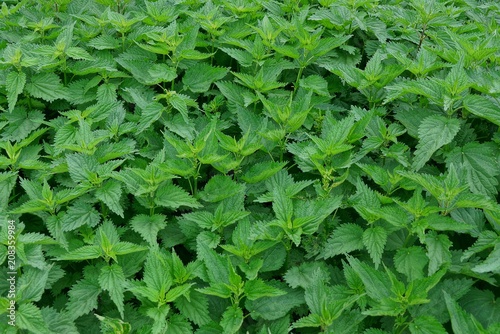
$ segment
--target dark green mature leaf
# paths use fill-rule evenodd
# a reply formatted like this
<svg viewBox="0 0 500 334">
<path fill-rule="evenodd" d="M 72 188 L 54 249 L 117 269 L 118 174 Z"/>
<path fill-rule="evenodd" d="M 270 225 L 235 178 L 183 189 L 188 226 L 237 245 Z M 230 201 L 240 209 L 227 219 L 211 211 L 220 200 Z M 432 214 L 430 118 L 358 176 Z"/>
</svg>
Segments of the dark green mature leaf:
<svg viewBox="0 0 500 334">
<path fill-rule="evenodd" d="M 470 190 L 475 193 L 483 193 L 491 195 L 496 194 L 497 190 L 498 181 L 496 177 L 500 172 L 498 165 L 497 148 L 493 145 L 486 143 L 481 144 L 476 142 L 472 142 L 460 147 L 456 148 L 447 155 L 447 161 L 448 165 L 452 163 L 461 166 L 467 172 L 467 180 Z"/>
<path fill-rule="evenodd" d="M 420 278 L 424 278 L 423 270 L 425 266 L 429 261 L 423 248 L 417 246 L 413 246 L 409 248 L 404 248 L 397 251 L 394 260 L 395 266 L 397 271 L 403 274 L 407 277 L 409 281 L 413 281 Z"/>
<path fill-rule="evenodd" d="M 64 99 L 68 98 L 68 94 L 66 89 L 62 84 L 60 78 L 54 73 L 41 73 L 32 76 L 30 80 L 25 87 L 26 91 L 32 96 L 36 98 L 40 98 L 44 100 L 49 102 L 53 101 L 57 99 Z"/>
<path fill-rule="evenodd" d="M 476 319 L 469 314 L 467 314 L 449 294 L 445 292 L 443 292 L 447 308 L 450 315 L 452 327 L 455 334 L 467 334 L 484 333 L 482 326 Z"/>
<path fill-rule="evenodd" d="M 489 99 L 484 96 L 480 95 L 474 95 L 470 94 L 472 95 L 467 95 L 464 99 L 464 106 L 468 111 L 477 116 L 485 119 L 499 126 L 500 126 L 500 107 Z"/>
<path fill-rule="evenodd" d="M 109 266 L 104 266 L 101 270 L 99 278 L 99 283 L 102 289 L 108 291 L 111 298 L 117 307 L 122 319 L 124 318 L 124 293 L 125 277 L 122 268 L 117 264 L 113 264 Z"/>
<path fill-rule="evenodd" d="M 391 290 L 390 281 L 384 273 L 380 272 L 369 266 L 350 256 L 347 258 L 350 265 L 353 269 L 359 276 L 365 286 L 366 291 L 367 295 L 375 300 L 381 300 L 387 298 L 391 295 Z"/>
<path fill-rule="evenodd" d="M 360 226 L 353 224 L 343 224 L 336 228 L 330 237 L 325 245 L 325 249 L 320 256 L 324 258 L 328 258 L 340 254 L 347 253 L 364 248 L 363 237 L 363 230 Z"/>
<path fill-rule="evenodd" d="M 109 180 L 104 183 L 101 187 L 96 190 L 95 194 L 96 198 L 100 200 L 108 206 L 112 211 L 118 215 L 123 218 L 124 216 L 124 211 L 120 203 L 120 200 L 122 192 L 121 184 L 118 182 L 113 180 Z"/>
<path fill-rule="evenodd" d="M 12 112 L 16 104 L 18 97 L 22 92 L 26 83 L 26 74 L 23 72 L 15 72 L 13 71 L 8 74 L 5 81 L 6 83 L 8 106 L 9 111 Z"/>
<path fill-rule="evenodd" d="M 458 132 L 460 128 L 460 121 L 452 118 L 446 118 L 442 116 L 429 116 L 423 120 L 418 129 L 419 143 L 416 147 L 415 156 L 412 168 L 419 171 L 431 157 L 434 152 L 443 146 L 451 142 Z"/>
<path fill-rule="evenodd" d="M 434 317 L 430 316 L 421 316 L 414 319 L 410 324 L 409 329 L 412 334 L 445 334 L 447 333 L 445 329 Z"/>
<path fill-rule="evenodd" d="M 263 280 L 259 279 L 254 280 L 250 280 L 245 283 L 244 288 L 245 296 L 250 300 L 255 300 L 264 297 L 273 297 L 280 296 L 286 294 L 286 292 L 266 284 Z"/>
<path fill-rule="evenodd" d="M 132 229 L 136 232 L 140 234 L 143 239 L 149 243 L 149 245 L 153 247 L 157 245 L 157 236 L 159 231 L 166 227 L 166 220 L 165 216 L 161 215 L 156 215 L 150 216 L 142 214 L 133 217 L 130 223 Z"/>
<path fill-rule="evenodd" d="M 43 319 L 42 314 L 40 310 L 37 306 L 32 303 L 28 303 L 20 305 L 16 312 L 16 319 L 15 324 L 21 329 L 28 330 L 34 333 L 41 333 L 39 334 L 51 333 Z"/>
<path fill-rule="evenodd" d="M 206 296 L 201 293 L 197 291 L 191 291 L 189 295 L 189 300 L 185 295 L 175 300 L 175 306 L 186 316 L 196 324 L 200 326 L 206 324 L 211 320 L 208 305 L 208 300 Z"/>
<path fill-rule="evenodd" d="M 199 203 L 185 191 L 179 187 L 175 185 L 170 182 L 164 182 L 159 188 L 156 193 L 155 199 L 155 203 L 160 206 L 167 207 L 172 209 L 176 209 L 182 206 L 185 206 L 195 208 L 202 207 Z"/>
<path fill-rule="evenodd" d="M 228 69 L 214 67 L 210 65 L 203 63 L 198 63 L 194 66 L 189 68 L 188 69 L 182 79 L 182 81 L 185 87 L 193 92 L 198 92 L 198 93 L 207 91 L 212 83 L 221 79 L 223 79 L 228 72 Z"/>
<path fill-rule="evenodd" d="M 73 320 L 97 308 L 98 304 L 98 297 L 101 292 L 101 288 L 96 280 L 83 279 L 74 284 L 68 293 L 69 297 L 69 301 L 67 307 L 68 316 Z"/>
<path fill-rule="evenodd" d="M 380 263 L 387 239 L 387 234 L 384 228 L 379 226 L 375 226 L 369 228 L 364 231 L 362 239 L 363 243 L 368 251 L 375 265 L 376 269 Z"/>
<path fill-rule="evenodd" d="M 243 322 L 243 313 L 242 309 L 236 306 L 229 306 L 223 315 L 220 323 L 223 328 L 223 333 L 232 334 L 237 333 Z"/>
</svg>

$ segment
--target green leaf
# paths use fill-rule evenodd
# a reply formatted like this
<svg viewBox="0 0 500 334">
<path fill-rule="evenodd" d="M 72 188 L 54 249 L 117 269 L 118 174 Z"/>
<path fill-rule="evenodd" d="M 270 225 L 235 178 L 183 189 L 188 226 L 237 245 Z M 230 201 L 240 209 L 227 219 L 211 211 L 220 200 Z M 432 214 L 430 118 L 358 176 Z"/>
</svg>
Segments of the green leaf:
<svg viewBox="0 0 500 334">
<path fill-rule="evenodd" d="M 322 324 L 322 320 L 320 315 L 315 313 L 314 313 L 301 318 L 295 322 L 294 322 L 292 326 L 293 328 L 314 327 L 320 327 Z"/>
<path fill-rule="evenodd" d="M 162 215 L 157 214 L 150 216 L 144 214 L 140 214 L 133 217 L 130 222 L 131 227 L 135 232 L 139 233 L 144 240 L 148 242 L 150 246 L 154 247 L 158 244 L 157 240 L 157 236 L 159 231 L 166 227 L 166 217 Z"/>
<path fill-rule="evenodd" d="M 241 192 L 245 189 L 245 186 L 237 183 L 227 176 L 223 175 L 216 175 L 209 180 L 202 191 L 199 193 L 199 197 L 203 200 L 209 202 L 218 202 L 235 195 Z"/>
<path fill-rule="evenodd" d="M 164 300 L 169 303 L 174 301 L 180 297 L 183 296 L 188 296 L 189 298 L 189 293 L 193 284 L 184 284 L 175 287 L 169 290 L 165 295 Z"/>
<path fill-rule="evenodd" d="M 36 74 L 32 76 L 30 82 L 27 83 L 25 87 L 26 91 L 32 96 L 36 98 L 40 98 L 46 101 L 52 102 L 57 99 L 67 99 L 68 95 L 67 91 L 61 82 L 60 78 L 54 73 L 47 72 L 43 73 Z"/>
<path fill-rule="evenodd" d="M 365 286 L 366 292 L 369 297 L 375 300 L 381 300 L 387 298 L 391 296 L 391 283 L 385 274 L 381 272 L 376 270 L 360 261 L 350 256 L 347 257 L 347 258 L 350 265 L 353 269 L 359 276 L 363 282 Z"/>
<path fill-rule="evenodd" d="M 16 319 L 15 324 L 21 329 L 28 330 L 33 333 L 41 333 L 39 334 L 51 333 L 48 328 L 43 318 L 40 310 L 37 306 L 31 303 L 20 305 L 16 312 Z"/>
<path fill-rule="evenodd" d="M 423 248 L 418 246 L 411 246 L 413 247 L 399 249 L 394 257 L 394 262 L 396 270 L 406 276 L 410 282 L 424 277 L 423 270 L 425 266 L 429 261 Z"/>
<path fill-rule="evenodd" d="M 294 290 L 286 287 L 286 286 L 283 282 L 282 285 L 274 284 L 279 289 L 288 292 L 282 296 L 272 297 L 266 297 L 260 298 L 254 301 L 247 299 L 245 303 L 247 309 L 254 315 L 266 320 L 275 320 L 284 317 L 289 313 L 291 309 L 304 303 L 304 293 L 296 289 Z"/>
<path fill-rule="evenodd" d="M 156 192 L 154 201 L 157 205 L 173 209 L 176 209 L 182 206 L 185 206 L 193 208 L 198 208 L 202 206 L 194 198 L 181 188 L 175 185 L 170 182 L 165 182 L 161 184 Z"/>
<path fill-rule="evenodd" d="M 356 250 L 360 250 L 364 248 L 363 237 L 364 230 L 360 226 L 353 224 L 341 224 L 335 229 L 325 245 L 325 250 L 321 253 L 321 257 L 326 259 L 337 255 L 345 253 L 349 253 Z"/>
<path fill-rule="evenodd" d="M 472 316 L 464 311 L 458 304 L 448 293 L 444 291 L 443 293 L 447 308 L 450 315 L 452 327 L 454 333 L 459 334 L 481 334 L 485 332 L 483 328 L 479 322 Z"/>
<path fill-rule="evenodd" d="M 130 324 L 119 319 L 106 317 L 101 316 L 97 314 L 94 315 L 99 319 L 99 320 L 101 324 L 101 333 L 106 334 L 113 334 L 117 333 L 124 334 L 129 334 L 131 330 L 131 326 Z"/>
<path fill-rule="evenodd" d="M 421 316 L 413 319 L 409 326 L 410 332 L 413 334 L 445 334 L 447 333 L 445 329 L 434 317 L 430 316 Z"/>
<path fill-rule="evenodd" d="M 98 162 L 95 156 L 90 156 L 90 157 L 80 153 L 75 153 L 73 154 L 68 154 L 66 157 L 69 173 L 72 180 L 76 183 L 81 183 L 85 181 L 89 181 L 96 177 L 96 173 L 98 166 Z"/>
<path fill-rule="evenodd" d="M 253 300 L 264 297 L 273 297 L 283 295 L 287 292 L 285 292 L 266 284 L 262 279 L 256 279 L 245 282 L 244 289 L 245 296 L 250 300 Z"/>
<path fill-rule="evenodd" d="M 231 306 L 226 309 L 222 316 L 222 319 L 220 323 L 223 329 L 223 334 L 234 334 L 238 332 L 243 322 L 243 313 L 242 309 L 237 306 Z"/>
<path fill-rule="evenodd" d="M 277 218 L 282 221 L 286 223 L 290 222 L 293 214 L 293 204 L 291 199 L 285 194 L 284 190 L 280 188 L 276 188 L 273 192 L 273 210 L 275 213 Z"/>
<path fill-rule="evenodd" d="M 187 317 L 197 325 L 200 326 L 204 325 L 211 321 L 208 305 L 208 300 L 206 296 L 201 293 L 197 291 L 191 291 L 189 295 L 189 299 L 184 296 L 179 297 L 174 303 L 177 309 L 179 309 L 181 313 Z"/>
<path fill-rule="evenodd" d="M 280 162 L 268 161 L 266 162 L 258 163 L 251 166 L 241 177 L 242 180 L 246 182 L 251 184 L 260 182 L 265 180 L 269 178 L 284 168 L 288 164 L 285 162 Z"/>
<path fill-rule="evenodd" d="M 98 304 L 98 297 L 101 292 L 101 288 L 97 280 L 84 279 L 79 281 L 73 285 L 68 293 L 69 297 L 69 301 L 67 304 L 67 312 L 69 317 L 73 320 L 97 308 Z"/>
<path fill-rule="evenodd" d="M 200 62 L 193 66 L 188 68 L 182 79 L 182 81 L 185 87 L 193 92 L 198 93 L 204 92 L 209 90 L 211 84 L 216 81 L 222 79 L 228 73 L 228 69 L 222 68 L 214 67 L 205 63 Z"/>
<path fill-rule="evenodd" d="M 168 304 L 164 304 L 157 307 L 151 307 L 147 309 L 146 314 L 149 317 L 154 320 L 153 325 L 148 328 L 153 334 L 163 334 L 168 326 L 167 321 L 167 316 L 170 311 L 170 307 Z"/>
<path fill-rule="evenodd" d="M 100 187 L 95 191 L 96 198 L 100 200 L 109 207 L 112 211 L 118 215 L 123 218 L 124 216 L 124 212 L 122 207 L 120 203 L 120 199 L 122 192 L 122 190 L 120 182 L 113 180 L 108 180 Z"/>
<path fill-rule="evenodd" d="M 150 76 L 158 82 L 155 83 L 166 82 L 170 82 L 176 78 L 177 76 L 175 69 L 165 64 L 159 63 L 161 64 L 154 64 L 148 71 Z"/>
<path fill-rule="evenodd" d="M 228 263 L 227 259 L 216 253 L 214 250 L 210 249 L 205 245 L 198 245 L 198 253 L 200 257 L 204 262 L 206 266 L 209 280 L 212 283 L 229 283 L 229 268 L 230 264 Z"/>
<path fill-rule="evenodd" d="M 22 276 L 18 279 L 17 292 L 18 296 L 23 300 L 37 302 L 41 299 L 45 289 L 47 282 L 49 274 L 53 265 L 51 265 L 43 270 L 37 269 L 29 266 L 24 268 Z"/>
<path fill-rule="evenodd" d="M 10 195 L 16 183 L 17 178 L 17 174 L 12 172 L 0 172 L 0 192 L 2 195 L 0 198 L 0 210 L 4 212 L 8 204 Z"/>
<path fill-rule="evenodd" d="M 117 255 L 123 255 L 132 253 L 137 252 L 144 251 L 148 250 L 148 248 L 143 246 L 136 245 L 136 244 L 128 242 L 117 242 L 119 243 L 113 245 L 112 250 L 113 253 Z"/>
<path fill-rule="evenodd" d="M 465 296 L 460 299 L 460 303 L 466 311 L 472 314 L 481 322 L 484 327 L 490 327 L 496 323 L 498 323 L 498 319 L 500 319 L 500 307 L 499 300 L 492 291 L 488 290 L 481 290 L 477 288 L 472 288 Z"/>
<path fill-rule="evenodd" d="M 431 275 L 438 271 L 440 267 L 444 264 L 451 263 L 452 256 L 449 249 L 452 245 L 452 243 L 449 239 L 447 235 L 442 234 L 438 234 L 434 231 L 430 231 L 426 234 L 425 241 L 427 251 L 427 255 L 429 262 L 428 274 Z"/>
<path fill-rule="evenodd" d="M 56 259 L 60 260 L 79 261 L 80 261 L 98 258 L 102 255 L 100 247 L 95 245 L 86 245 L 88 246 L 83 246 L 60 256 Z"/>
<path fill-rule="evenodd" d="M 328 84 L 326 80 L 322 77 L 318 75 L 311 75 L 299 81 L 300 85 L 300 87 L 310 90 L 319 95 L 329 97 L 330 95 L 328 89 Z"/>
<path fill-rule="evenodd" d="M 66 49 L 66 55 L 71 58 L 76 59 L 93 60 L 94 58 L 84 49 L 80 47 L 70 47 Z"/>
<path fill-rule="evenodd" d="M 443 146 L 450 143 L 459 131 L 460 127 L 460 120 L 453 118 L 445 118 L 444 116 L 430 116 L 424 119 L 421 123 L 418 130 L 419 143 L 417 144 L 412 169 L 419 171 L 431 157 L 434 152 Z"/>
<path fill-rule="evenodd" d="M 481 273 L 491 272 L 496 273 L 500 272 L 500 241 L 497 241 L 497 242 L 493 250 L 483 262 L 473 267 L 472 269 L 474 272 Z"/>
<path fill-rule="evenodd" d="M 62 231 L 71 231 L 76 229 L 86 224 L 91 227 L 93 227 L 99 224 L 101 218 L 99 212 L 89 204 L 83 203 L 79 203 L 69 207 L 66 213 L 61 220 L 62 226 Z"/>
<path fill-rule="evenodd" d="M 26 83 L 26 74 L 23 72 L 19 72 L 11 71 L 6 77 L 5 81 L 7 93 L 7 97 L 9 113 L 13 111 L 17 101 L 18 97 L 22 92 Z"/>
<path fill-rule="evenodd" d="M 123 272 L 122 267 L 117 264 L 113 264 L 109 266 L 104 266 L 101 270 L 99 277 L 99 283 L 102 289 L 108 291 L 111 298 L 117 307 L 122 319 L 124 319 L 124 293 L 125 277 Z"/>
<path fill-rule="evenodd" d="M 458 147 L 447 154 L 446 161 L 449 166 L 452 163 L 457 166 L 461 166 L 465 170 L 468 184 L 471 191 L 475 193 L 482 194 L 495 195 L 497 192 L 498 181 L 496 176 L 500 174 L 500 170 L 498 167 L 498 159 L 497 148 L 489 143 L 481 143 L 473 142 L 465 144 L 463 147 Z"/>
<path fill-rule="evenodd" d="M 362 241 L 369 253 L 375 265 L 376 269 L 380 263 L 387 239 L 387 233 L 383 227 L 377 226 L 366 229 L 363 233 Z"/>
<path fill-rule="evenodd" d="M 485 96 L 479 95 L 470 94 L 465 97 L 463 101 L 463 105 L 468 111 L 477 116 L 485 119 L 499 126 L 500 126 L 500 107 Z"/>
<path fill-rule="evenodd" d="M 166 109 L 163 105 L 157 102 L 151 102 L 144 107 L 141 112 L 141 117 L 137 126 L 137 133 L 141 133 L 151 127 L 154 122 L 158 120 Z"/>
</svg>

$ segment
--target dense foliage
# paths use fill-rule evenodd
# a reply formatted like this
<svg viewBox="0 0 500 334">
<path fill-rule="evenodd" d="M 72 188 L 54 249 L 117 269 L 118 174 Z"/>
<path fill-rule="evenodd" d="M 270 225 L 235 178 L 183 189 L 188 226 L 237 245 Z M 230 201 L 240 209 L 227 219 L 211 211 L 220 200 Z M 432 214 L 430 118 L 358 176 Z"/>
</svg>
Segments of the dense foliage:
<svg viewBox="0 0 500 334">
<path fill-rule="evenodd" d="M 493 0 L 283 0 L 79 0 L 3 1 L 0 10 L 0 221 L 0 333 L 201 333 L 360 333 L 467 334 L 500 332 L 499 276 L 500 272 L 500 131 L 500 3 Z M 15 297 L 9 296 L 8 254 L 15 240 Z M 6 321 L 12 299 L 16 307 L 14 327 Z"/>
</svg>

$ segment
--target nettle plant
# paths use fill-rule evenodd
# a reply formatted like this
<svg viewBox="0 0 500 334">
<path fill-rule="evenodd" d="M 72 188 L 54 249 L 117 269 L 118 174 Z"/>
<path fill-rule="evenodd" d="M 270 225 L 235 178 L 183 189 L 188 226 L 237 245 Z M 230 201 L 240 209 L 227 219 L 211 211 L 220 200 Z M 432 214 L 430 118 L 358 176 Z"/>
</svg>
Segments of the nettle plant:
<svg viewBox="0 0 500 334">
<path fill-rule="evenodd" d="M 0 320 L 1 333 L 262 333 L 413 333 L 499 333 L 500 215 L 499 195 L 500 155 L 500 7 L 496 1 L 387 0 L 383 1 L 343 0 L 211 0 L 41 1 L 3 1 L 0 11 L 0 254 L 0 316 L 6 318 L 11 300 L 16 301 L 15 327 Z M 9 221 L 15 221 L 16 298 L 7 297 L 10 286 L 8 270 Z"/>
</svg>

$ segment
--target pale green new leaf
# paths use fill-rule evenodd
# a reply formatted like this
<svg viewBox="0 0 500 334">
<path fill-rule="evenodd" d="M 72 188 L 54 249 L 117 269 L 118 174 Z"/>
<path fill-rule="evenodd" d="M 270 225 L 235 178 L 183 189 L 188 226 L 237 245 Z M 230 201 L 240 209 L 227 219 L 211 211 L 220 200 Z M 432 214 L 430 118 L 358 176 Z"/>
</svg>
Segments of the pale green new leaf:
<svg viewBox="0 0 500 334">
<path fill-rule="evenodd" d="M 419 142 L 416 147 L 415 155 L 412 168 L 417 171 L 422 168 L 431 157 L 433 153 L 443 146 L 450 143 L 459 131 L 460 127 L 460 122 L 458 119 L 450 118 L 446 118 L 443 116 L 434 116 L 430 116 L 424 119 L 421 123 L 418 130 Z"/>
<path fill-rule="evenodd" d="M 7 76 L 5 80 L 7 95 L 8 106 L 9 112 L 12 112 L 16 104 L 18 97 L 22 92 L 26 83 L 26 74 L 23 72 L 19 72 L 11 71 Z"/>
<path fill-rule="evenodd" d="M 371 257 L 375 265 L 375 268 L 378 268 L 379 263 L 380 264 L 386 241 L 387 241 L 387 233 L 383 227 L 378 226 L 374 226 L 367 229 L 363 232 L 362 241 Z"/>
<path fill-rule="evenodd" d="M 120 314 L 122 319 L 124 318 L 124 293 L 125 277 L 123 272 L 122 267 L 117 264 L 113 264 L 109 266 L 104 266 L 101 270 L 99 277 L 99 283 L 102 289 L 108 291 L 111 298 L 115 304 Z"/>
</svg>

